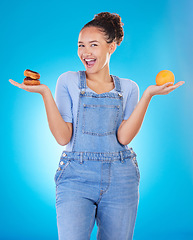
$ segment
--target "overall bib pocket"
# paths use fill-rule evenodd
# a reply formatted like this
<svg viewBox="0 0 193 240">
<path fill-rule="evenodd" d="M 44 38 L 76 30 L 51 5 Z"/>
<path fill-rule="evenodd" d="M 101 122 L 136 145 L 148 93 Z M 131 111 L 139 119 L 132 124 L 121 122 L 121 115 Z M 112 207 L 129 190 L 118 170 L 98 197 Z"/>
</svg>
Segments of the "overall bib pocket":
<svg viewBox="0 0 193 240">
<path fill-rule="evenodd" d="M 116 133 L 115 132 L 116 128 L 119 114 L 119 110 L 120 106 L 118 105 L 92 105 L 84 104 L 83 107 L 83 121 L 82 132 L 85 134 L 103 136 Z"/>
<path fill-rule="evenodd" d="M 55 184 L 57 184 L 62 177 L 64 173 L 66 170 L 66 169 L 69 165 L 71 161 L 72 160 L 62 159 L 62 157 L 59 163 L 59 166 L 56 171 L 54 178 Z"/>
</svg>

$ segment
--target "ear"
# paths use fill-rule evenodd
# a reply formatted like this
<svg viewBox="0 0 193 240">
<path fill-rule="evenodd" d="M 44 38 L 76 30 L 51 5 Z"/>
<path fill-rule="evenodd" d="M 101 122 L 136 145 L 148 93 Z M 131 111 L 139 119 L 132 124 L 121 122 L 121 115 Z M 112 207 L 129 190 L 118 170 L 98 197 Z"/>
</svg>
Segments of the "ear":
<svg viewBox="0 0 193 240">
<path fill-rule="evenodd" d="M 116 43 L 114 42 L 112 42 L 109 47 L 109 53 L 112 54 L 116 49 Z"/>
</svg>

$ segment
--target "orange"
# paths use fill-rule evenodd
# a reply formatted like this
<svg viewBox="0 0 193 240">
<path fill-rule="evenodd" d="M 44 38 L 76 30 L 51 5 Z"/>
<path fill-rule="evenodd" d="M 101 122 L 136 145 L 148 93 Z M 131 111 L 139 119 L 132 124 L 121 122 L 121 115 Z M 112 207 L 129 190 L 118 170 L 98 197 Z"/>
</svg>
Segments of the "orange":
<svg viewBox="0 0 193 240">
<path fill-rule="evenodd" d="M 174 82 L 175 78 L 173 73 L 171 71 L 167 70 L 163 70 L 159 72 L 156 77 L 156 84 L 159 85 L 159 86 L 164 84 L 168 82 L 172 82 L 174 83 L 169 85 L 167 86 L 171 86 L 175 83 Z"/>
</svg>

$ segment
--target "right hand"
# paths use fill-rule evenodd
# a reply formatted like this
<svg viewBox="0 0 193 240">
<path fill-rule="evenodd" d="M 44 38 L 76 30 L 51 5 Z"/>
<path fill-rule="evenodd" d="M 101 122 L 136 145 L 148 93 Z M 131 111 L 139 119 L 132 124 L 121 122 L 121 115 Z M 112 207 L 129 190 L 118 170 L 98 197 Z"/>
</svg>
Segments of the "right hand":
<svg viewBox="0 0 193 240">
<path fill-rule="evenodd" d="M 21 84 L 11 79 L 9 79 L 9 82 L 13 85 L 25 90 L 25 91 L 39 93 L 42 95 L 49 89 L 46 85 L 42 84 L 38 85 L 25 85 L 23 81 Z"/>
<path fill-rule="evenodd" d="M 164 84 L 159 86 L 157 85 L 151 85 L 146 89 L 144 93 L 145 93 L 151 97 L 155 95 L 164 95 L 169 94 L 169 93 L 185 83 L 184 81 L 181 81 L 177 82 L 177 83 L 173 85 L 173 82 L 168 82 Z M 167 86 L 171 84 L 172 84 L 171 86 Z"/>
</svg>

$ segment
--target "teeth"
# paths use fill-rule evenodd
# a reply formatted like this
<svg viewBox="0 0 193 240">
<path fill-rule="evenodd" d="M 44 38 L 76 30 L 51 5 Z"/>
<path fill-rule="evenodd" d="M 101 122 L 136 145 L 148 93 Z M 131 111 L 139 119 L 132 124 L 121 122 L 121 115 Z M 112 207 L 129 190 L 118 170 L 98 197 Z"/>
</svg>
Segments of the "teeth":
<svg viewBox="0 0 193 240">
<path fill-rule="evenodd" d="M 92 61 L 96 59 L 94 59 L 83 59 L 86 61 Z"/>
</svg>

